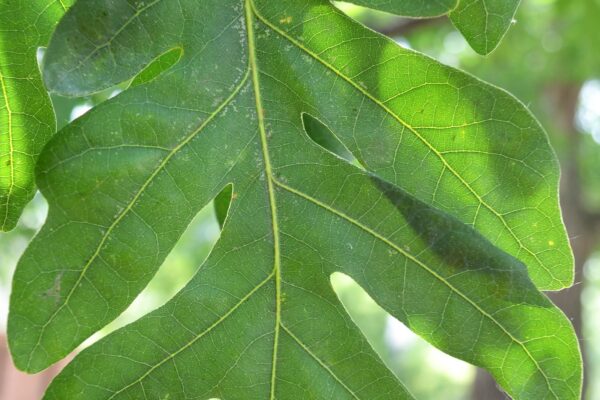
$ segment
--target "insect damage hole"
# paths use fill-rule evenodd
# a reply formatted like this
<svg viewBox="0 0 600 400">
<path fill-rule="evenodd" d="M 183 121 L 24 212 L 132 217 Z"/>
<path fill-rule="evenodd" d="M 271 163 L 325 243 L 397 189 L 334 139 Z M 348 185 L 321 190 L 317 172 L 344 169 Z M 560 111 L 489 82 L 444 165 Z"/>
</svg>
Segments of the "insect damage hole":
<svg viewBox="0 0 600 400">
<path fill-rule="evenodd" d="M 305 131 L 310 139 L 320 147 L 346 161 L 351 164 L 364 170 L 365 169 L 362 164 L 354 155 L 327 126 L 317 118 L 307 113 L 302 113 L 302 121 Z"/>
<path fill-rule="evenodd" d="M 166 72 L 179 62 L 183 54 L 183 49 L 180 47 L 176 47 L 165 52 L 158 56 L 147 65 L 132 81 L 130 86 L 134 87 L 154 80 Z"/>
</svg>

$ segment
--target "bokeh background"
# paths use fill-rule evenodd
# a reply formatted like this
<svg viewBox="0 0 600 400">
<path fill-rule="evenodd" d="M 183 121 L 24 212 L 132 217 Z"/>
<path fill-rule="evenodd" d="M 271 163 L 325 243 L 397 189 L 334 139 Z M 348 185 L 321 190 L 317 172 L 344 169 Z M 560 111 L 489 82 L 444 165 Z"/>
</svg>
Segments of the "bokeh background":
<svg viewBox="0 0 600 400">
<path fill-rule="evenodd" d="M 408 20 L 341 3 L 340 8 L 372 28 L 388 35 L 402 45 L 428 54 L 444 63 L 460 68 L 509 91 L 530 107 L 546 128 L 562 164 L 561 200 L 564 216 L 575 253 L 577 274 L 575 287 L 562 292 L 549 294 L 572 320 L 584 351 L 586 367 L 585 400 L 600 400 L 600 0 L 523 0 L 512 27 L 501 46 L 491 55 L 484 58 L 475 54 L 446 18 L 427 20 Z M 420 400 L 489 400 L 506 399 L 486 373 L 440 352 L 415 335 L 375 304 L 361 288 L 343 275 L 332 277 L 336 291 L 355 321 L 384 361 Z M 5 344 L 5 333 L 11 277 L 19 257 L 32 237 L 44 222 L 48 206 L 40 195 L 27 208 L 17 229 L 0 235 L 0 400 L 38 400 L 52 376 L 61 369 L 59 365 L 37 376 L 26 376 L 13 369 Z M 208 205 L 196 218 L 148 287 L 119 319 L 84 344 L 88 345 L 102 336 L 163 304 L 186 283 L 200 266 L 219 236 L 219 228 L 212 206 Z M 77 99 L 53 98 L 60 127 L 82 115 L 95 105 L 119 93 L 124 85 L 86 98 Z"/>
</svg>

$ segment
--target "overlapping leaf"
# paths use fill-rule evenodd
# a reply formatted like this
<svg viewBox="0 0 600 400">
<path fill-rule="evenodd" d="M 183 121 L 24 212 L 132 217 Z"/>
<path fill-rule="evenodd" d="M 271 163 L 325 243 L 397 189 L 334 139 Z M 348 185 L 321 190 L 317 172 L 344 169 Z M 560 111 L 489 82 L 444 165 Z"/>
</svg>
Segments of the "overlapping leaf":
<svg viewBox="0 0 600 400">
<path fill-rule="evenodd" d="M 459 0 L 441 0 L 437 1 L 425 0 L 397 0 L 393 1 L 387 0 L 349 0 L 349 2 L 366 7 L 391 13 L 398 15 L 410 17 L 420 17 L 418 18 L 439 16 L 447 14 L 457 6 Z"/>
<path fill-rule="evenodd" d="M 513 21 L 517 9 L 521 0 L 460 0 L 459 5 L 450 15 L 454 24 L 461 32 L 465 37 L 473 49 L 480 54 L 486 55 L 495 49 L 505 35 Z"/>
<path fill-rule="evenodd" d="M 383 366 L 344 311 L 328 282 L 332 272 L 343 272 L 361 284 L 378 303 L 420 335 L 448 353 L 488 369 L 513 398 L 579 399 L 581 364 L 575 337 L 567 319 L 536 289 L 526 270 L 539 287 L 560 288 L 572 282 L 571 257 L 557 204 L 558 167 L 543 131 L 524 107 L 506 93 L 412 51 L 406 50 L 352 21 L 324 0 L 257 0 L 155 1 L 80 0 L 61 23 L 49 49 L 45 74 L 50 89 L 67 94 L 86 94 L 129 79 L 162 54 L 181 53 L 177 64 L 106 102 L 58 133 L 38 163 L 39 186 L 51 205 L 48 220 L 21 260 L 14 279 L 8 335 L 15 363 L 24 370 L 39 371 L 67 354 L 90 335 L 121 313 L 144 287 L 197 212 L 226 187 L 231 191 L 231 203 L 220 241 L 194 279 L 167 305 L 82 352 L 51 385 L 46 398 L 124 399 L 145 398 L 297 399 L 314 398 L 402 399 L 411 397 Z M 327 125 L 364 168 L 352 165 L 319 146 L 306 133 L 303 122 L 307 114 Z"/>
<path fill-rule="evenodd" d="M 411 17 L 430 17 L 449 13 L 450 17 L 454 24 L 464 36 L 474 50 L 483 55 L 488 54 L 496 48 L 508 30 L 513 21 L 515 13 L 521 0 L 455 0 L 433 1 L 424 0 L 420 1 L 408 0 L 404 1 L 376 0 L 349 0 L 350 2 L 367 7 L 399 15 Z"/>
<path fill-rule="evenodd" d="M 15 0 L 0 2 L 0 231 L 10 231 L 16 224 L 24 206 L 30 201 L 34 193 L 34 168 L 38 155 L 51 136 L 55 133 L 56 127 L 52 105 L 41 80 L 36 57 L 38 47 L 46 45 L 51 33 L 59 19 L 73 0 Z"/>
</svg>

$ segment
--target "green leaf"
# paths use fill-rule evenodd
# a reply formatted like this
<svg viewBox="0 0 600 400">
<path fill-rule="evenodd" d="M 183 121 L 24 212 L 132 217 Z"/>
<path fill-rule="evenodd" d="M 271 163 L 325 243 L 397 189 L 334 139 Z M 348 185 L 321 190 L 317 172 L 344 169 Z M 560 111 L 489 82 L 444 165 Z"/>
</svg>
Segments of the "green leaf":
<svg viewBox="0 0 600 400">
<path fill-rule="evenodd" d="M 516 11 L 521 0 L 458 0 L 434 1 L 423 0 L 419 1 L 361 0 L 347 0 L 352 3 L 373 9 L 409 17 L 424 18 L 449 14 L 453 23 L 466 39 L 472 48 L 481 55 L 487 55 L 497 47 L 513 22 Z"/>
<path fill-rule="evenodd" d="M 350 398 L 406 399 L 411 397 L 374 354 L 335 296 L 328 277 L 338 271 L 355 279 L 381 306 L 427 340 L 452 355 L 488 369 L 509 394 L 518 399 L 579 399 L 582 365 L 576 339 L 568 320 L 535 287 L 560 288 L 572 282 L 572 259 L 557 203 L 558 166 L 543 130 L 522 104 L 504 92 L 395 43 L 355 23 L 325 0 L 112 1 L 80 0 L 61 22 L 49 48 L 44 75 L 51 90 L 72 95 L 90 93 L 130 79 L 163 54 L 181 47 L 181 59 L 174 65 L 96 107 L 56 135 L 39 159 L 38 182 L 51 207 L 47 222 L 21 259 L 14 280 L 8 328 L 11 351 L 17 367 L 36 372 L 58 360 L 121 313 L 145 286 L 199 210 L 217 196 L 217 207 L 229 209 L 218 244 L 193 280 L 167 305 L 83 351 L 60 375 L 47 392 L 48 399 L 184 398 L 259 399 Z M 349 150 L 361 168 L 336 155 Z"/>
<path fill-rule="evenodd" d="M 495 49 L 503 38 L 513 22 L 516 11 L 520 3 L 520 0 L 460 0 L 458 7 L 450 15 L 452 21 L 465 37 L 473 49 L 480 54 L 487 55 Z"/>
<path fill-rule="evenodd" d="M 408 17 L 432 17 L 444 15 L 455 8 L 459 0 L 438 0 L 434 1 L 428 0 L 350 0 L 343 0 L 345 1 L 373 9 Z"/>
<path fill-rule="evenodd" d="M 15 0 L 0 2 L 0 231 L 8 231 L 14 228 L 25 206 L 35 194 L 34 171 L 35 162 L 43 147 L 56 130 L 55 118 L 51 103 L 42 83 L 36 57 L 38 47 L 46 45 L 50 35 L 56 24 L 72 0 Z"/>
</svg>

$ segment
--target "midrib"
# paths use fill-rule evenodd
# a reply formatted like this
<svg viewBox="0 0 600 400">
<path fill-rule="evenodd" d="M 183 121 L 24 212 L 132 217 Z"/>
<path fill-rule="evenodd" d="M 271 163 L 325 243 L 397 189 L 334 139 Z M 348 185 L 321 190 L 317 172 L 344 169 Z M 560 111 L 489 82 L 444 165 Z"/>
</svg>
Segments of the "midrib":
<svg viewBox="0 0 600 400">
<path fill-rule="evenodd" d="M 260 106 L 260 93 L 258 90 L 258 72 L 256 69 L 254 37 L 253 29 L 250 23 L 252 20 L 252 14 L 256 16 L 260 22 L 320 62 L 356 88 L 366 96 L 377 104 L 384 108 L 389 114 L 394 116 L 428 146 L 439 155 L 445 166 L 450 169 L 457 177 L 461 177 L 452 168 L 436 149 L 435 149 L 411 126 L 397 116 L 388 108 L 380 102 L 364 89 L 357 85 L 339 71 L 277 27 L 266 18 L 255 8 L 253 0 L 245 0 L 246 4 L 246 15 L 249 26 L 248 30 L 251 66 L 255 88 L 257 95 L 257 111 L 259 115 L 259 121 L 261 128 L 261 137 L 263 144 L 263 151 L 267 152 L 266 137 L 264 133 L 264 125 L 262 109 Z M 480 307 L 467 296 L 457 289 L 415 257 L 405 252 L 399 248 L 395 249 L 403 254 L 431 273 L 447 285 L 457 294 L 480 312 L 484 317 L 488 318 L 502 330 L 510 339 L 521 347 L 543 377 L 552 394 L 557 397 L 547 375 L 541 367 L 536 359 L 525 344 L 519 340 L 499 322 L 495 318 Z M 272 210 L 276 211 L 274 208 L 274 197 L 273 186 L 276 185 L 288 191 L 309 199 L 309 196 L 286 185 L 275 179 L 272 175 L 269 161 L 267 168 L 268 182 L 270 195 L 273 194 L 271 205 Z M 280 277 L 276 270 L 277 287 L 277 295 L 278 299 L 277 306 L 277 318 L 280 322 L 279 315 L 279 291 Z M 383 240 L 389 245 L 393 243 L 367 228 L 368 232 Z M 468 189 L 479 199 L 479 195 L 465 182 L 464 182 Z M 274 235 L 277 236 L 276 226 L 276 212 L 274 215 Z M 480 200 L 480 204 L 495 212 L 488 204 Z M 333 213 L 344 218 L 347 216 L 337 212 Z M 521 243 L 510 228 L 509 230 L 517 240 Z M 265 153 L 265 162 L 267 163 L 268 157 L 268 153 Z M 320 202 L 316 201 L 315 204 L 323 206 Z M 277 241 L 276 249 L 277 253 L 279 244 Z M 271 400 L 274 399 L 272 391 L 271 396 Z M 333 211 L 330 207 L 325 207 L 331 211 Z M 279 331 L 276 330 L 276 337 Z M 279 328 L 279 322 L 276 327 Z M 272 381 L 272 390 L 274 386 Z M 280 268 L 276 265 L 276 269 Z"/>
<path fill-rule="evenodd" d="M 265 166 L 265 170 L 270 207 L 273 236 L 274 256 L 273 275 L 275 280 L 276 290 L 276 318 L 274 330 L 274 338 L 270 390 L 270 399 L 275 400 L 275 387 L 277 368 L 278 345 L 281 322 L 281 284 L 280 261 L 280 247 L 279 232 L 276 200 L 272 169 L 267 140 L 260 86 L 258 66 L 256 54 L 256 46 L 253 22 L 254 24 L 253 8 L 250 0 L 245 0 L 246 26 L 248 39 L 249 59 L 255 97 L 256 109 L 258 120 L 263 157 Z"/>
</svg>

